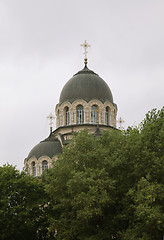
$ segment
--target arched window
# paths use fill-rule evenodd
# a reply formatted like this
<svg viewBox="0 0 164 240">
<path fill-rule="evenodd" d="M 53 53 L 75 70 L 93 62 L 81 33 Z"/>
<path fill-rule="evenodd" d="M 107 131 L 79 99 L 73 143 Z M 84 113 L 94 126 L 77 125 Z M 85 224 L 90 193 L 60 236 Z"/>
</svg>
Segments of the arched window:
<svg viewBox="0 0 164 240">
<path fill-rule="evenodd" d="M 105 116 L 105 124 L 108 125 L 109 125 L 110 119 L 110 108 L 108 107 L 106 107 Z"/>
<path fill-rule="evenodd" d="M 32 162 L 32 174 L 35 178 L 36 174 L 36 166 L 35 162 Z"/>
<path fill-rule="evenodd" d="M 70 116 L 69 107 L 66 107 L 65 110 L 65 124 L 68 125 L 70 124 Z"/>
<path fill-rule="evenodd" d="M 77 108 L 76 112 L 77 111 L 76 113 L 77 117 L 77 124 L 83 124 L 84 122 L 84 109 L 82 105 L 78 105 Z"/>
<path fill-rule="evenodd" d="M 98 109 L 97 105 L 93 105 L 91 108 L 91 123 L 96 124 L 97 124 L 98 120 L 97 122 L 98 110 Z"/>
<path fill-rule="evenodd" d="M 47 169 L 48 169 L 48 163 L 45 159 L 43 162 L 42 160 L 42 172 Z"/>
</svg>

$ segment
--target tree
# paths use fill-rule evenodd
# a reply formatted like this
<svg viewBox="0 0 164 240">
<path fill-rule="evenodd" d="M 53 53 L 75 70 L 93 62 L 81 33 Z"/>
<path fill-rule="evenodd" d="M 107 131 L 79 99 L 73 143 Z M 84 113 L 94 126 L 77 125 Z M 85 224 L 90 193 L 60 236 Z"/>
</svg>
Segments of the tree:
<svg viewBox="0 0 164 240">
<path fill-rule="evenodd" d="M 123 192 L 125 191 L 118 186 L 122 180 L 120 177 L 119 173 L 125 171 L 122 161 L 118 158 L 120 150 L 120 146 L 124 143 L 124 135 L 119 131 L 105 133 L 100 139 L 84 131 L 75 136 L 68 146 L 69 147 L 64 148 L 63 152 L 52 168 L 45 177 L 47 184 L 47 190 L 50 195 L 53 207 L 53 213 L 51 221 L 51 230 L 57 229 L 57 239 L 67 240 L 68 239 L 89 239 L 115 239 L 118 235 L 118 231 L 124 224 L 118 216 L 122 208 L 122 204 L 120 200 L 123 197 L 118 188 Z"/>
<path fill-rule="evenodd" d="M 155 109 L 147 113 L 145 118 L 141 125 L 139 134 L 140 142 L 139 146 L 139 151 L 134 160 L 134 170 L 136 182 L 129 190 L 126 195 L 129 202 L 129 206 L 131 218 L 129 216 L 129 226 L 122 235 L 123 239 L 130 240 L 137 239 L 148 240 L 161 239 L 164 234 L 164 108 L 159 111 Z"/>
<path fill-rule="evenodd" d="M 139 128 L 129 128 L 125 131 L 113 130 L 105 133 L 99 138 L 89 134 L 85 131 L 80 133 L 74 137 L 68 146 L 63 149 L 63 152 L 55 163 L 53 168 L 43 175 L 46 191 L 50 196 L 52 208 L 49 231 L 56 232 L 57 240 L 97 240 L 101 239 L 105 240 L 116 239 L 143 239 L 147 240 L 162 239 L 164 227 L 164 208 L 163 204 L 164 200 L 163 186 L 164 166 L 164 151 L 164 108 L 159 111 L 153 110 L 147 114 L 145 119 Z"/>
<path fill-rule="evenodd" d="M 129 228 L 125 231 L 123 235 L 123 239 L 130 240 L 136 240 L 134 239 L 144 240 L 163 239 L 164 225 L 164 185 L 156 182 L 152 182 L 148 179 L 143 177 L 144 178 L 141 178 L 136 187 L 136 189 L 130 189 L 127 195 L 129 195 L 130 198 L 133 202 L 134 203 L 130 206 L 133 210 L 132 217 L 129 226 Z"/>
<path fill-rule="evenodd" d="M 31 239 L 35 240 L 40 239 L 49 239 L 47 226 L 48 228 L 47 212 L 48 208 L 47 203 L 47 195 L 44 190 L 42 182 L 38 179 L 29 176 L 24 172 L 20 172 L 10 165 L 6 165 L 0 168 L 0 240 L 22 240 Z"/>
</svg>

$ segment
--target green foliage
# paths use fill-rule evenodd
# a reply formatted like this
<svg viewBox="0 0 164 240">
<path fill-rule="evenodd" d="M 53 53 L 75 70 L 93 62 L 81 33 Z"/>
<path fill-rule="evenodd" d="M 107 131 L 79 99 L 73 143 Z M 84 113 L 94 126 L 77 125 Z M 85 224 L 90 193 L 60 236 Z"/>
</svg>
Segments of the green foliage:
<svg viewBox="0 0 164 240">
<path fill-rule="evenodd" d="M 6 165 L 0 168 L 0 240 L 13 240 L 40 239 L 47 239 L 47 219 L 46 215 L 47 209 L 45 204 L 47 203 L 47 196 L 44 190 L 43 185 L 40 180 L 34 178 L 27 175 L 23 172 L 20 172 L 10 165 Z"/>
<path fill-rule="evenodd" d="M 50 231 L 56 231 L 56 236 L 58 240 L 93 240 L 127 239 L 131 240 L 136 239 L 148 240 L 161 239 L 164 234 L 164 186 L 164 117 L 164 108 L 159 111 L 153 110 L 147 114 L 140 128 L 129 128 L 125 131 L 112 130 L 108 132 L 104 132 L 100 139 L 84 131 L 75 136 L 68 146 L 64 148 L 63 153 L 55 163 L 53 168 L 46 174 L 42 177 L 46 186 L 46 190 L 50 196 L 52 208 L 50 224 Z"/>
<path fill-rule="evenodd" d="M 139 135 L 140 141 L 140 150 L 134 160 L 134 172 L 136 176 L 135 178 L 136 180 L 133 186 L 129 190 L 126 195 L 129 203 L 131 203 L 128 207 L 128 209 L 131 209 L 131 219 L 129 216 L 129 227 L 125 229 L 122 235 L 122 239 L 130 240 L 137 239 L 148 240 L 161 239 L 164 235 L 164 168 L 164 107 L 159 111 L 153 110 L 147 114 L 142 124 Z"/>
<path fill-rule="evenodd" d="M 160 111 L 154 110 L 148 113 L 139 128 L 129 128 L 125 131 L 113 130 L 104 132 L 99 138 L 84 131 L 76 135 L 68 145 L 64 147 L 63 152 L 54 164 L 53 168 L 44 172 L 42 178 L 35 178 L 31 177 L 9 165 L 0 167 L 0 239 L 5 240 L 24 240 L 28 239 L 39 240 L 49 239 L 64 240 L 150 240 L 162 239 L 164 232 L 164 118 L 164 107 Z"/>
<path fill-rule="evenodd" d="M 49 176 L 46 176 L 47 180 L 47 190 L 50 194 L 52 200 L 53 208 L 52 229 L 56 228 L 58 232 L 58 239 L 108 239 L 106 222 L 104 222 L 104 218 L 108 219 L 107 215 L 111 215 L 111 217 L 109 216 L 108 224 L 112 226 L 111 231 L 112 232 L 113 225 L 110 219 L 114 216 L 115 209 L 114 208 L 115 183 L 112 178 L 109 177 L 107 166 L 109 165 L 106 158 L 109 154 L 107 152 L 103 152 L 103 146 L 98 139 L 84 131 L 76 136 L 72 141 L 67 148 L 64 149 L 63 153 L 49 172 Z M 107 209 L 111 207 L 111 212 Z"/>
</svg>

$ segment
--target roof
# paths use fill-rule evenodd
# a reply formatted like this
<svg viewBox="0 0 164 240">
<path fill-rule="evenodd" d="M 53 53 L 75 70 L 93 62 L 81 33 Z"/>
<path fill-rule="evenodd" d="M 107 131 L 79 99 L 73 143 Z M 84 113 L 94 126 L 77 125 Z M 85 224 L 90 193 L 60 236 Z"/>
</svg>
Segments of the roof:
<svg viewBox="0 0 164 240">
<path fill-rule="evenodd" d="M 113 97 L 110 89 L 106 82 L 97 74 L 95 73 L 91 70 L 85 65 L 85 66 L 82 70 L 77 73 L 66 83 L 61 92 L 60 97 L 59 104 L 61 104 L 66 101 L 72 102 L 78 99 L 82 99 L 88 102 L 93 99 L 97 99 L 104 103 L 107 100 L 113 103 Z"/>
<path fill-rule="evenodd" d="M 29 154 L 27 158 L 28 159 L 32 157 L 36 157 L 38 159 L 39 157 L 44 156 L 44 155 L 49 157 L 52 158 L 58 154 L 62 152 L 62 147 L 60 141 L 56 138 L 54 138 L 54 137 L 50 135 L 49 137 L 42 141 L 33 148 L 32 149 Z"/>
</svg>

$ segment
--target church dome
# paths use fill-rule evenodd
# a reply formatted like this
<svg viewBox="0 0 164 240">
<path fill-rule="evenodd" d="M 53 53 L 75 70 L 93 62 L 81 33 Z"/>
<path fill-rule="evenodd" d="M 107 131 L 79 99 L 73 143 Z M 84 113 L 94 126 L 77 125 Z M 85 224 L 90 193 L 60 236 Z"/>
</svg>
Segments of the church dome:
<svg viewBox="0 0 164 240">
<path fill-rule="evenodd" d="M 88 69 L 86 65 L 85 66 L 82 70 L 77 73 L 66 83 L 61 92 L 60 97 L 59 104 L 61 104 L 66 101 L 70 102 L 71 103 L 78 99 L 82 99 L 88 102 L 93 99 L 95 99 L 99 100 L 103 103 L 108 100 L 112 103 L 113 103 L 113 97 L 110 89 L 107 84 L 99 75 Z"/>
<path fill-rule="evenodd" d="M 58 154 L 62 152 L 62 147 L 60 141 L 56 138 L 54 138 L 50 135 L 48 138 L 43 141 L 42 141 L 33 148 L 30 152 L 27 158 L 27 160 L 31 158 L 32 157 L 36 157 L 36 159 L 37 159 L 42 156 L 47 156 L 51 158 L 52 158 Z"/>
</svg>

